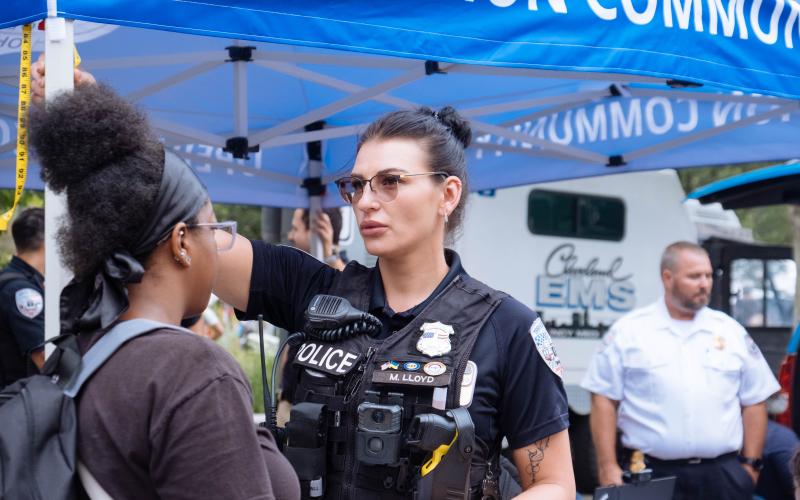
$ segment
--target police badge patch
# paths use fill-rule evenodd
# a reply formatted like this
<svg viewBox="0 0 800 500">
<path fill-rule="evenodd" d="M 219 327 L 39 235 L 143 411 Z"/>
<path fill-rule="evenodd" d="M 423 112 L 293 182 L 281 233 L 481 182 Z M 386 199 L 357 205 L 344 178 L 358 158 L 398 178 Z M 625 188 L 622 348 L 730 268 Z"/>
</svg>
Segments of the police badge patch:
<svg viewBox="0 0 800 500">
<path fill-rule="evenodd" d="M 532 337 L 538 352 L 551 370 L 558 376 L 563 378 L 563 368 L 557 355 L 551 338 L 540 318 L 536 318 L 530 329 L 530 333 Z"/>
<path fill-rule="evenodd" d="M 444 324 L 440 322 L 435 322 L 431 323 L 424 323 L 420 328 L 423 332 L 415 347 L 422 353 L 431 357 L 440 356 L 450 352 L 451 348 L 450 336 L 454 333 L 452 326 Z"/>
<path fill-rule="evenodd" d="M 17 291 L 15 295 L 16 306 L 19 312 L 24 316 L 31 319 L 37 316 L 43 309 L 43 299 L 41 294 L 37 291 L 31 288 L 24 288 Z"/>
</svg>

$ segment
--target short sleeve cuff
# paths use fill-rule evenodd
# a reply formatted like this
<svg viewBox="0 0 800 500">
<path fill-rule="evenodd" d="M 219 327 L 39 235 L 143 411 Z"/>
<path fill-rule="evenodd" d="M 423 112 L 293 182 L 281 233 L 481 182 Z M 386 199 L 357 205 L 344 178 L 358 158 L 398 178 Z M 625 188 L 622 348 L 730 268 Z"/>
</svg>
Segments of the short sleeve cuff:
<svg viewBox="0 0 800 500">
<path fill-rule="evenodd" d="M 762 389 L 752 394 L 740 395 L 740 404 L 743 406 L 750 406 L 762 403 L 775 393 L 780 390 L 780 386 L 777 382 L 773 380 L 772 383 L 768 384 Z"/>
<path fill-rule="evenodd" d="M 581 382 L 580 387 L 594 394 L 597 394 L 616 401 L 620 401 L 622 398 L 621 390 L 615 390 L 611 387 L 598 381 L 588 378 L 586 378 Z"/>
<path fill-rule="evenodd" d="M 259 300 L 259 295 L 257 291 L 262 289 L 262 285 L 261 280 L 264 274 L 263 272 L 257 272 L 261 266 L 257 264 L 263 262 L 265 250 L 265 244 L 260 241 L 250 241 L 253 255 L 250 282 L 250 288 L 248 294 L 248 306 L 246 311 L 233 309 L 237 320 L 255 320 L 260 311 Z"/>
<path fill-rule="evenodd" d="M 567 412 L 555 418 L 548 421 L 536 427 L 525 433 L 513 436 L 506 436 L 509 443 L 509 447 L 513 450 L 523 448 L 554 434 L 563 431 L 569 427 L 569 417 Z"/>
</svg>

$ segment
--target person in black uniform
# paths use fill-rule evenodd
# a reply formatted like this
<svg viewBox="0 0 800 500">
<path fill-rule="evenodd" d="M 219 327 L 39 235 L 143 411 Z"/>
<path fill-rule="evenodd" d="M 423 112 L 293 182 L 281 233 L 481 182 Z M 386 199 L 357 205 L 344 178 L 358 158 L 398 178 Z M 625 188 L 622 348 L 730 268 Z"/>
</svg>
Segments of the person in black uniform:
<svg viewBox="0 0 800 500">
<path fill-rule="evenodd" d="M 12 224 L 11 230 L 16 248 L 16 252 L 8 266 L 0 274 L 0 388 L 10 384 L 19 379 L 30 375 L 43 365 L 44 317 L 43 285 L 44 259 L 44 211 L 40 208 L 29 208 L 20 213 Z"/>
<path fill-rule="evenodd" d="M 344 498 L 424 498 L 431 485 L 425 480 L 433 473 L 434 493 L 441 463 L 468 457 L 471 465 L 465 498 L 496 497 L 497 456 L 503 436 L 507 438 L 525 490 L 521 498 L 575 499 L 575 490 L 568 439 L 568 407 L 561 378 L 562 368 L 542 322 L 530 308 L 468 276 L 455 252 L 445 249 L 445 239 L 457 233 L 463 217 L 466 194 L 465 148 L 472 137 L 467 123 L 449 106 L 437 112 L 424 108 L 390 113 L 372 124 L 360 139 L 352 174 L 337 181 L 341 195 L 353 208 L 367 250 L 378 257 L 376 268 L 366 268 L 353 261 L 341 273 L 298 250 L 238 238 L 232 251 L 220 257 L 220 272 L 214 293 L 237 308 L 240 317 L 253 318 L 262 313 L 266 320 L 294 333 L 305 329 L 307 307 L 318 293 L 346 298 L 353 306 L 378 318 L 380 326 L 369 335 L 314 337 L 309 330 L 292 363 L 301 368 L 290 422 L 287 455 L 307 457 L 294 463 L 307 497 Z M 474 425 L 475 449 L 458 444 L 469 437 L 466 431 L 432 454 L 430 449 L 420 449 L 419 432 L 436 414 L 463 430 L 463 407 Z M 324 477 L 319 472 L 319 448 L 324 446 Z"/>
</svg>

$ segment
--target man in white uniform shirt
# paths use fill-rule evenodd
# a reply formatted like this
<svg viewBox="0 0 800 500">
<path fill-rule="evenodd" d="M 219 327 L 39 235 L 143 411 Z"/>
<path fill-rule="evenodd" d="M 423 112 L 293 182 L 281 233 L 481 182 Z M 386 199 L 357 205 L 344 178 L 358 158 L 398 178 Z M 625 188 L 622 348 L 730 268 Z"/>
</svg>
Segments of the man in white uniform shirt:
<svg viewBox="0 0 800 500">
<path fill-rule="evenodd" d="M 705 249 L 692 243 L 678 242 L 667 247 L 662 257 L 661 268 L 664 296 L 653 304 L 633 311 L 617 321 L 604 338 L 604 346 L 597 352 L 581 385 L 592 393 L 591 427 L 598 460 L 600 484 L 622 484 L 622 466 L 628 465 L 633 450 L 643 452 L 656 477 L 677 475 L 676 499 L 751 499 L 760 468 L 767 421 L 765 401 L 779 386 L 758 348 L 742 326 L 726 314 L 707 308 L 712 284 L 712 268 Z M 618 463 L 616 454 L 616 433 L 618 427 L 625 452 Z"/>
</svg>

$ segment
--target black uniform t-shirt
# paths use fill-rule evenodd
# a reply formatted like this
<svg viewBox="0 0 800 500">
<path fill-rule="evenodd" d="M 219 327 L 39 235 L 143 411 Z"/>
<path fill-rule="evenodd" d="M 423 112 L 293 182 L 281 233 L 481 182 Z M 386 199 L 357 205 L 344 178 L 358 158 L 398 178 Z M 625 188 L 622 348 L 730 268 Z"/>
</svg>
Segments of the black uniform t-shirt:
<svg viewBox="0 0 800 500">
<path fill-rule="evenodd" d="M 543 328 L 535 313 L 509 296 L 502 301 L 481 330 L 470 357 L 477 367 L 477 380 L 472 402 L 468 409 L 475 425 L 476 435 L 489 445 L 502 436 L 506 436 L 512 449 L 521 448 L 568 427 L 568 405 L 561 378 L 552 370 L 556 368 L 556 360 L 545 361 L 534 339 L 535 333 L 541 338 Z M 253 242 L 253 266 L 247 312 L 239 315 L 251 320 L 262 313 L 266 320 L 291 332 L 302 330 L 306 307 L 314 295 L 328 292 L 338 272 L 295 248 Z M 449 255 L 449 272 L 437 289 L 422 303 L 404 312 L 394 313 L 386 302 L 378 272 L 371 286 L 370 312 L 381 320 L 383 327 L 382 338 L 402 328 L 457 275 L 465 273 L 456 254 Z"/>
<path fill-rule="evenodd" d="M 14 256 L 9 264 L 0 274 L 13 273 L 18 276 L 0 285 L 0 352 L 0 386 L 7 385 L 18 379 L 29 375 L 28 371 L 30 353 L 40 351 L 44 338 L 44 327 L 43 276 L 38 271 L 18 257 Z"/>
</svg>

